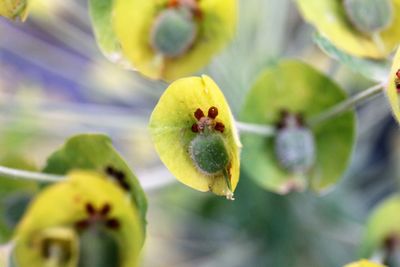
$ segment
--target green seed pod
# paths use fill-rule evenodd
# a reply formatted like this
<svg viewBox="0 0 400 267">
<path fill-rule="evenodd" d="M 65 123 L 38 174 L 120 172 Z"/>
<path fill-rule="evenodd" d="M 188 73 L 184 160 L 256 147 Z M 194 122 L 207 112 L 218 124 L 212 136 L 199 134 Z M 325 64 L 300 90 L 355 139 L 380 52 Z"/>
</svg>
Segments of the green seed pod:
<svg viewBox="0 0 400 267">
<path fill-rule="evenodd" d="M 275 152 L 279 162 L 282 166 L 282 167 L 291 172 L 298 173 L 303 173 L 307 171 L 314 165 L 315 161 L 315 143 L 314 138 L 312 132 L 308 129 L 304 127 L 300 127 L 298 128 L 286 128 L 278 131 L 275 141 Z"/>
<path fill-rule="evenodd" d="M 110 267 L 121 266 L 121 261 L 119 253 L 119 246 L 115 236 L 111 234 L 109 230 L 104 227 L 98 225 L 90 228 L 85 231 L 80 235 L 79 242 L 79 248 L 80 250 L 78 267 Z"/>
<path fill-rule="evenodd" d="M 203 133 L 197 135 L 191 142 L 189 151 L 192 159 L 196 166 L 199 171 L 203 173 L 208 175 L 212 175 L 223 172 L 226 168 L 229 162 L 229 158 L 227 150 L 224 141 L 220 133 Z"/>
<path fill-rule="evenodd" d="M 390 25 L 392 21 L 393 17 L 393 8 L 391 0 L 344 0 L 344 7 L 348 18 L 355 28 L 360 31 L 364 33 L 369 34 L 381 31 Z"/>
<path fill-rule="evenodd" d="M 193 16 L 188 8 L 182 7 L 178 9 L 169 9 L 162 11 L 156 19 L 152 29 L 150 43 L 154 50 L 166 57 L 171 57 L 169 58 L 177 57 L 185 53 L 193 44 L 197 34 L 197 25 L 193 18 Z"/>
</svg>

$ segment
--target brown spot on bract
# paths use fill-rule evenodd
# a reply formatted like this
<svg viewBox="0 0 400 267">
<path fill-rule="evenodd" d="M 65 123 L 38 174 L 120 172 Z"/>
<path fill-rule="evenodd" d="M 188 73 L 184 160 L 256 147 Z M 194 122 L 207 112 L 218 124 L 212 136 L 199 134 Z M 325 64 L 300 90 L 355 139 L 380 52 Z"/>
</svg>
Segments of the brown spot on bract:
<svg viewBox="0 0 400 267">
<path fill-rule="evenodd" d="M 304 126 L 304 120 L 302 114 L 298 113 L 297 115 L 296 113 L 296 121 L 298 126 Z"/>
<path fill-rule="evenodd" d="M 100 214 L 104 216 L 105 216 L 110 212 L 111 208 L 110 204 L 106 203 L 108 204 L 104 204 L 104 205 L 100 211 Z"/>
<path fill-rule="evenodd" d="M 105 168 L 105 172 L 110 175 L 114 175 L 114 168 L 112 166 L 108 166 Z"/>
<path fill-rule="evenodd" d="M 121 171 L 115 171 L 114 177 L 118 180 L 122 180 L 125 179 L 125 173 Z"/>
<path fill-rule="evenodd" d="M 106 226 L 109 228 L 114 229 L 118 229 L 120 226 L 120 224 L 118 220 L 116 219 L 110 219 L 106 221 Z"/>
<path fill-rule="evenodd" d="M 77 204 L 79 204 L 80 203 L 82 199 L 81 199 L 80 195 L 76 195 L 73 197 L 73 201 Z"/>
<path fill-rule="evenodd" d="M 82 220 L 81 220 L 75 223 L 75 227 L 79 230 L 83 230 L 87 228 L 88 226 L 89 228 L 90 222 L 86 219 Z"/>
<path fill-rule="evenodd" d="M 86 211 L 89 215 L 93 215 L 97 212 L 96 211 L 94 207 L 91 203 L 87 203 L 85 207 Z"/>
<path fill-rule="evenodd" d="M 167 7 L 174 8 L 179 6 L 179 0 L 169 0 L 167 4 Z"/>
</svg>

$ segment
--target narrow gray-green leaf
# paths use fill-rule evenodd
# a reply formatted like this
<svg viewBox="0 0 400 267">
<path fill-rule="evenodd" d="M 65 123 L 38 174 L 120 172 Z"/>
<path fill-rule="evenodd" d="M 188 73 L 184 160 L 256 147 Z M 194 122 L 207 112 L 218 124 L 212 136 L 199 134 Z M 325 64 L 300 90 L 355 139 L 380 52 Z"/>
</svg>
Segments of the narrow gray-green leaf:
<svg viewBox="0 0 400 267">
<path fill-rule="evenodd" d="M 359 58 L 355 56 L 350 55 L 340 50 L 335 46 L 327 39 L 320 34 L 316 33 L 314 36 L 314 40 L 317 45 L 329 56 L 343 64 L 347 66 L 352 70 L 361 74 L 367 78 L 376 81 L 381 82 L 385 82 L 389 75 L 391 63 L 387 60 L 376 60 L 363 58 Z"/>
</svg>

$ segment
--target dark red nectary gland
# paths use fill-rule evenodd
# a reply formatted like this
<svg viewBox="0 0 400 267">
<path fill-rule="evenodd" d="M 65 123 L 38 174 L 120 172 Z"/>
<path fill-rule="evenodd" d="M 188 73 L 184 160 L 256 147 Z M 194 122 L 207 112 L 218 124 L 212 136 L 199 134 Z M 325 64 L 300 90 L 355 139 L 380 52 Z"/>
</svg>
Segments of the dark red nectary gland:
<svg viewBox="0 0 400 267">
<path fill-rule="evenodd" d="M 197 120 L 199 120 L 203 117 L 205 116 L 203 112 L 199 107 L 195 112 L 194 115 Z"/>
<path fill-rule="evenodd" d="M 110 204 L 106 204 L 101 208 L 100 213 L 101 215 L 105 216 L 110 212 L 111 208 Z"/>
<path fill-rule="evenodd" d="M 217 122 L 214 128 L 215 130 L 220 132 L 223 133 L 225 129 L 225 127 L 223 123 L 218 122 L 218 124 Z"/>
<path fill-rule="evenodd" d="M 196 122 L 195 124 L 193 124 L 191 128 L 192 132 L 197 133 L 199 132 L 199 128 Z"/>
<path fill-rule="evenodd" d="M 208 111 L 208 117 L 214 119 L 218 116 L 218 109 L 215 107 L 210 107 Z"/>
<path fill-rule="evenodd" d="M 400 69 L 398 70 L 397 70 L 396 74 L 397 78 L 399 78 L 400 80 Z"/>
</svg>

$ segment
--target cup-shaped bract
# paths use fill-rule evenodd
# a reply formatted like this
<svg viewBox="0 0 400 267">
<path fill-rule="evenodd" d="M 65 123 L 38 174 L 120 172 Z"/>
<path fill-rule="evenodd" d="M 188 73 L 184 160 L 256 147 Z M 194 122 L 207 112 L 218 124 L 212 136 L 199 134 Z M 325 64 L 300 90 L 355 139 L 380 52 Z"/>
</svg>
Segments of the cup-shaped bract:
<svg viewBox="0 0 400 267">
<path fill-rule="evenodd" d="M 343 267 L 384 267 L 386 266 L 372 261 L 366 260 L 361 260 L 356 262 L 354 262 L 346 265 Z"/>
<path fill-rule="evenodd" d="M 240 152 L 240 143 L 232 114 L 223 94 L 213 80 L 207 76 L 183 78 L 176 81 L 169 86 L 161 97 L 151 116 L 149 128 L 157 151 L 162 161 L 174 176 L 181 182 L 188 186 L 200 191 L 211 191 L 218 195 L 223 195 L 231 198 L 239 180 Z"/>
<path fill-rule="evenodd" d="M 137 70 L 146 76 L 156 79 L 173 80 L 192 74 L 206 65 L 216 53 L 225 47 L 234 34 L 236 26 L 236 13 L 237 5 L 236 0 L 149 0 L 115 0 L 113 19 L 114 30 L 123 52 Z"/>
<path fill-rule="evenodd" d="M 23 21 L 25 20 L 28 14 L 28 1 L 30 0 L 3 0 L 1 1 L 0 2 L 0 16 L 2 16 L 12 20 L 19 19 Z"/>
<path fill-rule="evenodd" d="M 345 92 L 328 77 L 302 62 L 296 61 L 284 61 L 264 71 L 260 76 L 249 93 L 240 116 L 241 121 L 251 123 L 263 125 L 276 125 L 276 135 L 269 137 L 244 132 L 241 137 L 244 146 L 242 156 L 243 168 L 258 184 L 267 189 L 281 194 L 304 190 L 307 186 L 316 191 L 326 190 L 336 183 L 345 170 L 349 161 L 353 147 L 355 127 L 354 113 L 350 111 L 318 124 L 308 126 L 307 122 L 310 118 L 319 114 L 346 98 Z M 281 138 L 283 126 L 281 119 L 291 115 L 289 114 L 297 114 L 296 121 L 300 126 L 290 133 L 292 141 L 288 140 L 284 143 L 289 147 L 276 148 Z M 281 160 L 285 155 L 285 150 L 290 154 L 285 157 L 293 162 L 290 166 Z M 294 161 L 300 159 L 301 166 Z M 297 131 L 301 132 L 300 136 Z"/>
<path fill-rule="evenodd" d="M 76 267 L 81 260 L 79 256 L 84 255 L 82 246 L 88 246 L 83 241 L 83 236 L 89 231 L 96 227 L 100 227 L 113 238 L 118 254 L 118 267 L 127 267 L 138 266 L 139 255 L 143 239 L 140 218 L 137 212 L 123 191 L 117 186 L 97 173 L 85 171 L 74 171 L 69 174 L 67 179 L 44 189 L 31 204 L 23 219 L 17 228 L 15 235 L 15 246 L 13 255 L 18 267 L 32 267 L 55 266 Z"/>
<path fill-rule="evenodd" d="M 384 58 L 394 50 L 400 41 L 400 29 L 398 26 L 400 22 L 400 0 L 348 0 L 344 1 L 296 0 L 301 13 L 307 21 L 317 28 L 319 32 L 336 46 L 347 53 L 356 56 L 377 59 Z M 380 4 L 379 8 L 373 7 Z M 366 24 L 362 28 L 360 24 Z M 369 28 L 370 32 L 365 33 Z"/>
<path fill-rule="evenodd" d="M 394 116 L 398 123 L 400 123 L 400 100 L 399 96 L 400 90 L 400 48 L 399 48 L 396 53 L 393 61 L 392 66 L 386 87 L 386 92 L 392 111 Z"/>
<path fill-rule="evenodd" d="M 143 232 L 145 232 L 147 207 L 147 200 L 144 192 L 137 178 L 118 152 L 113 146 L 109 137 L 101 134 L 79 134 L 68 139 L 64 145 L 47 158 L 47 163 L 43 171 L 47 173 L 64 175 L 73 169 L 90 170 L 96 171 L 104 174 L 130 196 L 133 206 L 139 210 L 142 222 Z"/>
<path fill-rule="evenodd" d="M 364 232 L 362 244 L 361 249 L 361 256 L 367 258 L 372 256 L 375 252 L 379 252 L 385 250 L 387 245 L 394 242 L 390 240 L 400 240 L 400 195 L 396 194 L 396 195 L 390 197 L 377 206 L 368 218 L 367 225 Z"/>
</svg>

